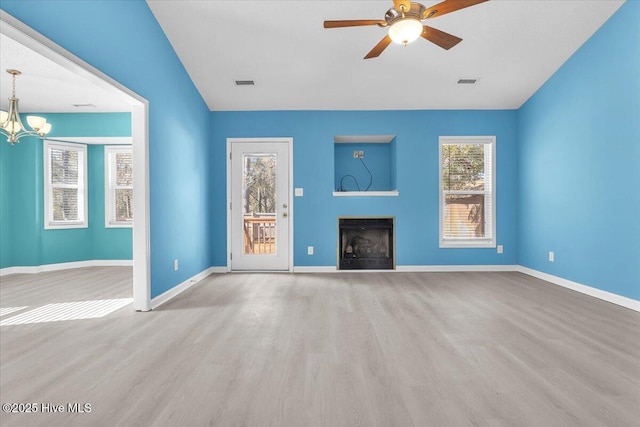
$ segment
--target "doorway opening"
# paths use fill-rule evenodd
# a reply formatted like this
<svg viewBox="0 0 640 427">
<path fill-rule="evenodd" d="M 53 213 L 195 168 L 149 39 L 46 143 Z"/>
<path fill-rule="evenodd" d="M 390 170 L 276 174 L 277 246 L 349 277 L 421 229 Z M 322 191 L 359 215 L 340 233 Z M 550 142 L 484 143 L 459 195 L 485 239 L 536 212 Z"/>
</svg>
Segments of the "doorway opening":
<svg viewBox="0 0 640 427">
<path fill-rule="evenodd" d="M 31 28 L 3 11 L 0 15 L 0 33 L 41 55 L 45 58 L 108 92 L 110 96 L 116 97 L 129 104 L 131 109 L 131 137 L 133 152 L 133 174 L 135 185 L 133 191 L 133 197 L 136 202 L 133 207 L 134 216 L 133 225 L 133 308 L 139 311 L 147 311 L 151 310 L 149 237 L 148 156 L 148 101 L 143 98 Z"/>
</svg>

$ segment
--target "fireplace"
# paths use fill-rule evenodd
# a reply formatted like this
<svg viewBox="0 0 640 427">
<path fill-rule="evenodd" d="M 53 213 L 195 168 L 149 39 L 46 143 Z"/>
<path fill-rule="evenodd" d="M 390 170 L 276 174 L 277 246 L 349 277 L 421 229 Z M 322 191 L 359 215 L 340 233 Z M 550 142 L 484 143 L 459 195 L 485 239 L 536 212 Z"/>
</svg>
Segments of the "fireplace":
<svg viewBox="0 0 640 427">
<path fill-rule="evenodd" d="M 338 218 L 339 231 L 338 248 L 338 269 L 343 270 L 366 269 L 394 269 L 394 218 L 367 217 L 359 218 Z"/>
</svg>

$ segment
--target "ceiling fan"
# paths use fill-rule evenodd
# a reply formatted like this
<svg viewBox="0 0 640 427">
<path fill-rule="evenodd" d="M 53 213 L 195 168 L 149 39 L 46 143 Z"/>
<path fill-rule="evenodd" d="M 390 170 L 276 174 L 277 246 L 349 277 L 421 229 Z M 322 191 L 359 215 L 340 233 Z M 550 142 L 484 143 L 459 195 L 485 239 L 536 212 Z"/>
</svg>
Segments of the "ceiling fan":
<svg viewBox="0 0 640 427">
<path fill-rule="evenodd" d="M 428 8 L 419 3 L 406 0 L 393 0 L 394 6 L 385 13 L 384 20 L 332 20 L 324 21 L 324 28 L 333 28 L 376 25 L 389 29 L 387 34 L 363 59 L 377 58 L 392 41 L 405 45 L 421 37 L 447 50 L 458 44 L 463 39 L 423 24 L 423 20 L 430 19 L 484 2 L 489 0 L 446 0 Z"/>
</svg>

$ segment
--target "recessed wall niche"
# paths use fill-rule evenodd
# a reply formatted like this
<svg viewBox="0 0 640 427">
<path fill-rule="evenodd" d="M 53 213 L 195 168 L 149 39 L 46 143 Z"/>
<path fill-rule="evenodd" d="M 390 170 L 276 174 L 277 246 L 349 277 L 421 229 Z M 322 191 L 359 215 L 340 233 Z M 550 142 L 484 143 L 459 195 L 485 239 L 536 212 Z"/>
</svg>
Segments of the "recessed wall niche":
<svg viewBox="0 0 640 427">
<path fill-rule="evenodd" d="M 395 135 L 335 135 L 334 140 L 334 196 L 363 195 L 397 195 L 396 174 L 396 140 Z"/>
</svg>

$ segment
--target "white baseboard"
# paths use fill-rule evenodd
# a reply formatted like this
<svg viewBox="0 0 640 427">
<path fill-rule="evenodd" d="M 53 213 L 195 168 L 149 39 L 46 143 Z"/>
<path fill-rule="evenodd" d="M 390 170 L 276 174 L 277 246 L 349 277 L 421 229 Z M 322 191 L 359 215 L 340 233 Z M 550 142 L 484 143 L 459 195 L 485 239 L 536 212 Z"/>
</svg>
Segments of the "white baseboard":
<svg viewBox="0 0 640 427">
<path fill-rule="evenodd" d="M 629 298 L 575 282 L 556 276 L 536 270 L 521 266 L 518 266 L 518 271 L 523 273 L 566 288 L 594 297 L 632 310 L 640 312 L 640 301 Z"/>
<path fill-rule="evenodd" d="M 501 272 L 518 271 L 518 265 L 402 265 L 396 267 L 396 270 L 402 272 Z"/>
<path fill-rule="evenodd" d="M 133 266 L 133 260 L 87 260 L 85 261 L 79 261 L 62 263 L 33 266 L 16 266 L 0 269 L 0 277 L 12 274 L 34 274 L 44 272 L 56 271 L 69 269 L 89 267 L 123 266 Z"/>
<path fill-rule="evenodd" d="M 295 273 L 332 273 L 339 272 L 336 266 L 294 266 L 293 271 Z"/>
<path fill-rule="evenodd" d="M 359 270 L 340 270 L 335 266 L 300 266 L 294 267 L 294 273 L 353 273 L 392 272 L 396 271 L 401 272 L 452 272 L 475 271 L 479 272 L 484 271 L 492 272 L 501 271 L 519 271 L 517 265 L 403 265 L 397 266 L 395 270 L 383 269 L 385 270 L 373 270 L 369 269 Z"/>
<path fill-rule="evenodd" d="M 226 268 L 218 267 L 210 267 L 205 270 L 195 275 L 172 288 L 161 294 L 151 299 L 151 310 L 155 309 L 180 294 L 211 274 L 216 273 L 226 272 Z"/>
</svg>

